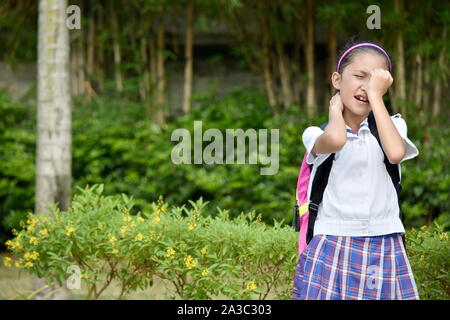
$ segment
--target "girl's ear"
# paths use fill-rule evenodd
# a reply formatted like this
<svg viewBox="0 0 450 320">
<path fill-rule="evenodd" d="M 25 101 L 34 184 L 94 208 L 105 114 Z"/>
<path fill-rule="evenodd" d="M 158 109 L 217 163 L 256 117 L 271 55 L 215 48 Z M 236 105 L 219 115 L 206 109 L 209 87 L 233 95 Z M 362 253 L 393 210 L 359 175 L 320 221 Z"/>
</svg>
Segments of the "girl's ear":
<svg viewBox="0 0 450 320">
<path fill-rule="evenodd" d="M 331 77 L 332 84 L 333 86 L 336 90 L 340 90 L 341 75 L 337 72 L 333 72 L 332 76 Z"/>
</svg>

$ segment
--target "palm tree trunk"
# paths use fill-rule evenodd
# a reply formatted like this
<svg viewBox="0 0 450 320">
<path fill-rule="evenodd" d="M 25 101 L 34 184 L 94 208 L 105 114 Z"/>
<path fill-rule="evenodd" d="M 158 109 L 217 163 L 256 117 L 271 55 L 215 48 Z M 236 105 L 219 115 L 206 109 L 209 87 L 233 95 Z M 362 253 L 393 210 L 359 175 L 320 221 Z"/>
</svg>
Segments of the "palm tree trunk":
<svg viewBox="0 0 450 320">
<path fill-rule="evenodd" d="M 38 43 L 38 67 L 37 144 L 35 214 L 50 214 L 48 202 L 57 203 L 61 210 L 67 210 L 70 204 L 71 192 L 71 105 L 69 77 L 69 57 L 70 51 L 68 30 L 65 24 L 67 0 L 40 0 L 39 4 Z M 68 292 L 62 287 L 59 293 L 50 296 L 57 299 L 66 298 Z M 40 288 L 46 283 L 43 279 L 37 279 L 33 285 L 35 289 Z M 49 290 L 45 290 L 34 298 L 41 299 L 47 295 Z"/>
</svg>

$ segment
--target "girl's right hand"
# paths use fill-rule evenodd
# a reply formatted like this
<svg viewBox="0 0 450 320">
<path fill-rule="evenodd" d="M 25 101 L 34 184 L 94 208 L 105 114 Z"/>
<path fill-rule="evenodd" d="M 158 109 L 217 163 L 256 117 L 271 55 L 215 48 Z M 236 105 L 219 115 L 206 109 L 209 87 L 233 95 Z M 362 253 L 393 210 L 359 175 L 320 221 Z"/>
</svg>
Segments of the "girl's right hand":
<svg viewBox="0 0 450 320">
<path fill-rule="evenodd" d="M 335 109 L 339 110 L 340 113 L 342 113 L 344 109 L 344 108 L 340 95 L 340 93 L 338 92 L 331 98 L 330 103 L 330 107 L 329 105 L 330 110 Z"/>
</svg>

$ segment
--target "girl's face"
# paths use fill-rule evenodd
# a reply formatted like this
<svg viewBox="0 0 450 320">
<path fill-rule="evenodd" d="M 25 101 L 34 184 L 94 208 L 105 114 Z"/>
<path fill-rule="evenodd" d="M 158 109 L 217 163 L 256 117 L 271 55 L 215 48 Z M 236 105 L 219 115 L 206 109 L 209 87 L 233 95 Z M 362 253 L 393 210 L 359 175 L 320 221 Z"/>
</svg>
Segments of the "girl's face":
<svg viewBox="0 0 450 320">
<path fill-rule="evenodd" d="M 359 116 L 365 116 L 372 110 L 368 100 L 367 91 L 368 85 L 370 78 L 370 72 L 375 69 L 388 69 L 385 58 L 379 54 L 372 52 L 363 51 L 358 53 L 352 57 L 351 62 L 346 66 L 341 74 L 334 72 L 332 75 L 332 82 L 335 89 L 340 90 L 341 99 L 345 108 L 352 113 Z"/>
</svg>

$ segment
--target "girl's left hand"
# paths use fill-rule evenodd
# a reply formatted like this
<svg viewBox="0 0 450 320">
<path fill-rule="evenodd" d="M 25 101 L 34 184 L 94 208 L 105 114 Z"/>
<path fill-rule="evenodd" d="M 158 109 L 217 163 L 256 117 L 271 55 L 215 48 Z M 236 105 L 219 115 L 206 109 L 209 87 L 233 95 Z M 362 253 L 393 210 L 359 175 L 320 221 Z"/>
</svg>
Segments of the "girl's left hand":
<svg viewBox="0 0 450 320">
<path fill-rule="evenodd" d="M 370 98 L 378 97 L 382 97 L 387 91 L 393 82 L 393 79 L 389 71 L 382 69 L 375 69 L 370 72 L 370 76 L 367 93 L 370 102 Z"/>
</svg>

